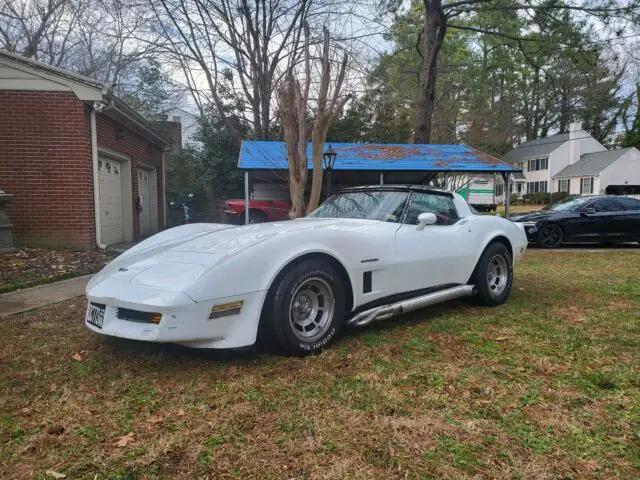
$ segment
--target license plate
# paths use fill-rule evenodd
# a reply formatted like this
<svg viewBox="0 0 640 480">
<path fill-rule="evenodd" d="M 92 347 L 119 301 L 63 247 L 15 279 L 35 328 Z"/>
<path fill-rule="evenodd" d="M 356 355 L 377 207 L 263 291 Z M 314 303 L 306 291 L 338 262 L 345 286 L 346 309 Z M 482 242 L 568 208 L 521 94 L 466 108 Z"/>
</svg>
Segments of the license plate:
<svg viewBox="0 0 640 480">
<path fill-rule="evenodd" d="M 105 311 L 105 305 L 101 304 L 90 303 L 87 313 L 86 322 L 98 328 L 102 328 L 104 319 Z"/>
</svg>

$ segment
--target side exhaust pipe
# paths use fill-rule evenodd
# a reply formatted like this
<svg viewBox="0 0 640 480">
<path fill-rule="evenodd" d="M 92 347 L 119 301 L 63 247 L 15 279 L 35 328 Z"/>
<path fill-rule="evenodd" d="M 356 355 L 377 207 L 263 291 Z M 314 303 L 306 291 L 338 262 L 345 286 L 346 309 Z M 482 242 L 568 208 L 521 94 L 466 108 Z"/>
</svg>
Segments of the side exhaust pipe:
<svg viewBox="0 0 640 480">
<path fill-rule="evenodd" d="M 375 321 L 388 319 L 397 315 L 413 311 L 432 305 L 450 300 L 475 294 L 475 286 L 471 285 L 461 285 L 416 297 L 390 304 L 366 310 L 357 314 L 345 323 L 349 326 L 354 326 L 361 327 Z"/>
</svg>

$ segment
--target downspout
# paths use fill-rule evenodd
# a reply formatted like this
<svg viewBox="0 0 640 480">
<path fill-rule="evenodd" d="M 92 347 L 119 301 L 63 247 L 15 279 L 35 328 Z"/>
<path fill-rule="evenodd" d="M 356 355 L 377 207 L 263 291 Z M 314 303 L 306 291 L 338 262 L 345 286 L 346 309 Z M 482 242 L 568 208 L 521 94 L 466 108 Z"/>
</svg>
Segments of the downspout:
<svg viewBox="0 0 640 480">
<path fill-rule="evenodd" d="M 98 172 L 98 151 L 97 138 L 96 113 L 95 104 L 90 113 L 91 147 L 91 151 L 93 170 L 93 182 L 94 204 L 95 233 L 96 235 L 96 245 L 98 248 L 103 250 L 107 248 L 107 245 L 101 243 L 100 207 L 99 183 Z"/>
</svg>

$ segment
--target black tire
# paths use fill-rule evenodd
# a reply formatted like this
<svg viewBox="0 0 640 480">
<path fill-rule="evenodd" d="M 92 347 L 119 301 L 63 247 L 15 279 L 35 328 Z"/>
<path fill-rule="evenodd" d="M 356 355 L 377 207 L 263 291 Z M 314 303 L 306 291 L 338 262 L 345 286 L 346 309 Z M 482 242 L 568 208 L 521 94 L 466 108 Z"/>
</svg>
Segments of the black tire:
<svg viewBox="0 0 640 480">
<path fill-rule="evenodd" d="M 477 292 L 476 296 L 474 297 L 477 302 L 487 306 L 494 307 L 503 304 L 507 299 L 511 293 L 513 280 L 513 265 L 511 252 L 503 243 L 497 242 L 490 243 L 481 256 L 471 278 L 470 283 L 476 286 Z M 497 266 L 498 275 L 490 275 L 490 269 L 495 270 Z"/>
<path fill-rule="evenodd" d="M 536 243 L 539 247 L 543 248 L 550 249 L 556 248 L 561 245 L 564 240 L 564 232 L 560 226 L 552 223 L 542 226 L 538 233 L 536 239 Z"/>
<path fill-rule="evenodd" d="M 265 213 L 261 211 L 257 210 L 250 210 L 249 213 L 249 223 L 251 224 L 264 223 L 268 221 L 268 219 Z"/>
<path fill-rule="evenodd" d="M 281 275 L 272 286 L 265 302 L 260 323 L 259 340 L 264 347 L 279 354 L 291 356 L 308 356 L 319 352 L 333 343 L 343 326 L 346 312 L 345 291 L 346 286 L 339 272 L 329 263 L 321 259 L 309 259 L 292 266 Z M 310 300 L 311 308 L 305 300 L 305 296 Z M 310 308 L 309 312 L 305 311 L 304 306 Z M 320 293 L 314 293 L 314 286 Z"/>
</svg>

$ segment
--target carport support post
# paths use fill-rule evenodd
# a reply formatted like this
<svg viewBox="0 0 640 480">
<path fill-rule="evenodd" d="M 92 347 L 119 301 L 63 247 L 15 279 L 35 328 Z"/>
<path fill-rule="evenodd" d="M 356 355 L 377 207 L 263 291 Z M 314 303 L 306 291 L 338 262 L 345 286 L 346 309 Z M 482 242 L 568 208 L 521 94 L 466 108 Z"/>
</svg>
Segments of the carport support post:
<svg viewBox="0 0 640 480">
<path fill-rule="evenodd" d="M 382 172 L 380 172 L 379 177 L 379 183 L 380 185 L 384 185 L 384 173 Z"/>
<path fill-rule="evenodd" d="M 510 192 L 509 188 L 510 178 L 510 173 L 506 172 L 508 173 L 501 173 L 502 176 L 505 184 L 505 218 L 507 218 L 509 214 L 510 198 Z"/>
<path fill-rule="evenodd" d="M 245 185 L 245 195 L 244 202 L 245 212 L 244 210 L 245 216 L 245 225 L 249 224 L 249 185 L 250 179 L 248 170 L 247 172 L 246 170 L 244 175 Z"/>
</svg>

